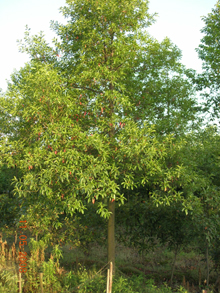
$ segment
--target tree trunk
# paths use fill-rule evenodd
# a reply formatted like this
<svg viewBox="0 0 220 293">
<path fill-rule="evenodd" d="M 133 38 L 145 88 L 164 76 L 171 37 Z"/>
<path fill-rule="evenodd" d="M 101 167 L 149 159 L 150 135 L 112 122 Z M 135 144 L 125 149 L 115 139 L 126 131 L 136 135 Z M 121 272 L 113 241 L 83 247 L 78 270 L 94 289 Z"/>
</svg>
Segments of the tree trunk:
<svg viewBox="0 0 220 293">
<path fill-rule="evenodd" d="M 108 221 L 108 262 L 112 262 L 113 266 L 113 276 L 115 272 L 115 201 L 112 202 L 110 199 L 108 206 L 108 210 L 112 213 L 111 214 Z"/>
</svg>

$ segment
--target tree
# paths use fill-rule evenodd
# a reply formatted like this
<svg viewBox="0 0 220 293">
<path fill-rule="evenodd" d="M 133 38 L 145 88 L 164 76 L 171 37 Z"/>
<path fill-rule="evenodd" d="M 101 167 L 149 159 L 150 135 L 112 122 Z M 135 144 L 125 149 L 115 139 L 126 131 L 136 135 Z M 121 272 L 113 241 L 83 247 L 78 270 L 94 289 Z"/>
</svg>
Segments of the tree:
<svg viewBox="0 0 220 293">
<path fill-rule="evenodd" d="M 14 129 L 18 126 L 18 131 L 8 138 L 9 145 L 4 147 L 5 158 L 11 166 L 17 165 L 22 171 L 24 175 L 16 184 L 16 191 L 23 199 L 23 203 L 27 208 L 27 212 L 35 219 L 37 214 L 40 222 L 44 222 L 45 226 L 53 225 L 59 227 L 59 215 L 64 211 L 73 215 L 75 211 L 84 212 L 87 202 L 96 202 L 98 213 L 105 217 L 109 216 L 109 260 L 114 261 L 114 225 L 114 217 L 115 201 L 123 202 L 124 198 L 120 191 L 119 184 L 123 185 L 125 189 L 129 189 L 140 184 L 144 184 L 149 177 L 160 172 L 159 162 L 165 151 L 164 147 L 156 140 L 150 127 L 139 128 L 129 117 L 122 122 L 127 124 L 122 127 L 114 122 L 115 135 L 111 137 L 96 130 L 85 131 L 86 123 L 81 124 L 74 121 L 77 114 L 82 116 L 78 119 L 87 119 L 78 109 L 78 102 L 74 96 L 66 94 L 62 87 L 58 85 L 60 78 L 55 70 L 35 63 L 34 68 L 29 65 L 21 70 L 19 84 L 11 84 L 8 94 L 8 99 L 4 101 L 6 111 L 16 117 Z M 9 156 L 7 149 L 14 149 L 16 153 Z M 101 124 L 95 115 L 91 120 L 97 120 L 97 124 Z M 9 100 L 14 96 L 14 104 Z M 100 119 L 102 123 L 102 111 L 100 111 Z M 103 123 L 107 124 L 103 118 Z"/>
<path fill-rule="evenodd" d="M 120 211 L 117 216 L 121 221 L 122 227 L 126 229 L 128 237 L 133 245 L 143 251 L 150 250 L 154 245 L 155 236 L 162 244 L 167 243 L 171 249 L 174 249 L 174 260 L 172 268 L 171 281 L 172 282 L 175 265 L 176 256 L 180 248 L 194 241 L 197 248 L 204 256 L 206 263 L 207 272 L 206 276 L 207 286 L 209 282 L 210 268 L 209 258 L 211 257 L 215 265 L 218 276 L 216 284 L 219 282 L 219 266 L 220 260 L 219 245 L 220 213 L 219 164 L 219 155 L 220 151 L 219 146 L 219 135 L 216 128 L 209 127 L 198 132 L 194 132 L 187 134 L 182 140 L 175 140 L 174 143 L 166 147 L 167 153 L 165 162 L 169 170 L 179 164 L 185 168 L 185 172 L 181 171 L 181 176 L 177 177 L 173 177 L 163 190 L 156 184 L 149 181 L 145 187 L 134 190 L 134 194 L 138 194 L 138 197 L 129 197 L 129 203 L 125 204 Z M 173 190 L 181 194 L 181 200 L 177 197 L 173 196 Z M 150 198 L 150 194 L 154 191 L 154 195 Z M 158 206 L 156 209 L 155 202 Z"/>
<path fill-rule="evenodd" d="M 175 177 L 181 173 L 181 166 L 168 171 L 164 167 L 164 159 L 166 155 L 166 145 L 159 141 L 153 126 L 144 121 L 138 123 L 134 114 L 136 110 L 132 95 L 126 87 L 124 80 L 127 73 L 131 74 L 139 53 L 143 50 L 142 43 L 146 40 L 142 30 L 153 21 L 148 12 L 148 1 L 123 1 L 119 3 L 115 0 L 109 2 L 76 0 L 78 1 L 68 1 L 68 5 L 61 10 L 68 21 L 66 25 L 52 23 L 60 41 L 55 40 L 55 50 L 51 49 L 41 37 L 29 38 L 29 31 L 26 32 L 25 43 L 22 48 L 30 54 L 31 60 L 19 71 L 14 73 L 5 97 L 1 99 L 2 109 L 13 118 L 1 148 L 3 159 L 10 166 L 18 165 L 24 175 L 20 180 L 16 179 L 15 192 L 22 198 L 29 221 L 34 222 L 37 213 L 39 221 L 43 222 L 49 239 L 50 235 L 49 225 L 59 229 L 62 225 L 59 217 L 64 213 L 71 215 L 74 222 L 75 211 L 84 213 L 87 205 L 93 203 L 98 213 L 108 221 L 108 261 L 115 263 L 115 204 L 123 204 L 125 199 L 122 189 L 129 190 L 145 184 L 150 180 L 163 189 Z M 169 135 L 163 139 L 167 144 L 172 140 Z M 175 191 L 171 195 L 181 198 Z"/>
<path fill-rule="evenodd" d="M 104 217 L 109 217 L 108 224 L 108 260 L 114 262 L 115 247 L 114 242 L 114 222 L 115 200 L 123 203 L 124 197 L 119 191 L 119 183 L 129 188 L 146 181 L 148 176 L 156 172 L 158 168 L 158 159 L 163 151 L 163 147 L 159 145 L 153 135 L 152 130 L 146 125 L 141 130 L 130 117 L 126 117 L 126 111 L 133 108 L 123 85 L 123 77 L 127 68 L 131 67 L 139 46 L 137 42 L 138 38 L 143 37 L 139 30 L 147 25 L 150 18 L 146 1 L 128 3 L 123 0 L 120 6 L 115 0 L 107 3 L 100 1 L 69 1 L 69 5 L 62 10 L 64 15 L 70 18 L 66 26 L 55 24 L 61 42 L 56 44 L 58 49 L 64 50 L 63 57 L 59 62 L 59 69 L 56 62 L 38 57 L 46 55 L 44 43 L 36 37 L 28 48 L 33 60 L 12 77 L 12 82 L 6 95 L 5 111 L 15 117 L 13 125 L 10 130 L 14 131 L 10 141 L 9 149 L 15 148 L 17 157 L 6 158 L 12 163 L 16 162 L 25 172 L 24 177 L 16 183 L 16 190 L 20 196 L 24 197 L 32 208 L 27 211 L 33 215 L 41 212 L 42 217 L 48 225 L 52 221 L 59 226 L 58 217 L 64 210 L 72 215 L 76 210 L 84 213 L 86 202 L 97 201 L 97 211 Z M 141 181 L 136 178 L 139 169 L 143 171 Z M 161 151 L 155 151 L 156 144 Z M 11 106 L 11 98 L 15 104 Z"/>
<path fill-rule="evenodd" d="M 220 3 L 218 0 L 214 8 L 213 8 L 211 13 L 206 16 L 202 17 L 203 22 L 204 20 L 205 25 L 201 31 L 204 35 L 198 48 L 196 49 L 198 53 L 199 58 L 203 61 L 203 73 L 199 75 L 197 79 L 198 89 L 203 91 L 201 95 L 205 98 L 204 107 L 204 111 L 210 111 L 212 119 L 215 117 L 219 118 L 219 108 L 220 100 L 219 89 L 220 75 L 219 71 L 220 67 L 220 34 L 219 30 L 220 20 Z"/>
<path fill-rule="evenodd" d="M 184 195 L 187 192 L 195 198 L 193 201 L 191 196 L 191 201 L 194 206 L 190 212 L 193 221 L 192 222 L 191 228 L 197 239 L 198 247 L 205 256 L 207 271 L 207 285 L 209 282 L 209 273 L 210 269 L 209 258 L 209 254 L 213 252 L 213 247 L 219 240 L 219 230 L 220 226 L 219 217 L 220 192 L 219 185 L 219 151 L 220 153 L 219 144 L 219 135 L 215 127 L 207 127 L 206 129 L 202 129 L 198 132 L 191 133 L 186 136 L 187 142 L 178 155 L 181 163 L 188 167 L 188 172 L 184 173 L 190 179 L 188 184 L 182 184 L 182 191 Z M 215 263 L 219 261 L 219 259 L 215 259 Z"/>
</svg>

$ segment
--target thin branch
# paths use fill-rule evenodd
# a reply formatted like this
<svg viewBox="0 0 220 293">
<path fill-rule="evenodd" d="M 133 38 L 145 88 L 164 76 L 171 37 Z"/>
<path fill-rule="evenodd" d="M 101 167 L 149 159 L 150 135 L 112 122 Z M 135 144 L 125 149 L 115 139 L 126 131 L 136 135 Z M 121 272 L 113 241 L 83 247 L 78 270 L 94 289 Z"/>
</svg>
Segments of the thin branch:
<svg viewBox="0 0 220 293">
<path fill-rule="evenodd" d="M 123 65 L 125 64 L 123 63 L 119 65 L 119 66 L 112 70 L 112 71 L 116 71 L 117 70 Z"/>
<path fill-rule="evenodd" d="M 84 89 L 92 91 L 99 94 L 102 92 L 100 91 L 99 91 L 86 87 L 76 86 L 75 84 L 74 88 Z"/>
</svg>

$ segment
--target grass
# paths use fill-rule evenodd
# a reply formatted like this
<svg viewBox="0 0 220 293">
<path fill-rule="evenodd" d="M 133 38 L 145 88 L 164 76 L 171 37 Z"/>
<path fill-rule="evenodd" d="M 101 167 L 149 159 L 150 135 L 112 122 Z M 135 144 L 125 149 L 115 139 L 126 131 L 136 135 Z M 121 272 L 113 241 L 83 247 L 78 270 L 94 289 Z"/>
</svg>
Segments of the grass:
<svg viewBox="0 0 220 293">
<path fill-rule="evenodd" d="M 165 283 L 169 284 L 171 273 L 171 265 L 174 257 L 174 253 L 165 247 L 157 247 L 154 252 L 149 253 L 143 256 L 139 255 L 135 249 L 127 247 L 117 242 L 116 249 L 116 265 L 120 273 L 129 278 L 133 276 L 137 277 L 143 275 L 146 280 L 153 279 L 157 286 L 161 286 Z M 201 269 L 202 277 L 202 283 L 203 285 L 206 278 L 206 271 L 204 262 L 202 261 L 202 257 L 192 250 L 187 251 L 181 251 L 177 257 L 173 283 L 173 287 L 174 289 L 181 285 L 185 276 L 186 283 L 189 282 L 191 287 L 194 285 L 195 290 L 199 290 L 199 268 Z M 83 264 L 89 269 L 95 264 L 98 269 L 106 263 L 106 247 L 100 246 L 94 244 L 90 252 L 90 255 L 85 257 L 79 248 L 73 249 L 68 256 L 68 261 L 65 257 L 61 262 L 64 267 L 71 262 L 75 264 L 77 260 Z M 210 281 L 214 282 L 216 278 L 214 271 L 212 271 L 210 275 Z M 63 247 L 64 255 L 67 253 L 68 246 Z"/>
<path fill-rule="evenodd" d="M 202 260 L 202 256 L 198 255 L 194 247 L 190 249 L 180 251 L 177 257 L 173 283 L 171 287 L 170 283 L 171 269 L 174 253 L 165 246 L 162 247 L 157 245 L 153 251 L 142 255 L 139 255 L 136 249 L 127 247 L 121 243 L 117 243 L 116 248 L 116 275 L 114 281 L 114 289 L 113 293 L 126 292 L 132 293 L 159 292 L 186 292 L 187 282 L 189 282 L 188 292 L 197 292 L 203 288 L 205 289 L 205 283 L 206 275 L 205 264 Z M 48 247 L 45 251 L 45 260 L 41 267 L 41 271 L 44 263 L 44 275 L 48 274 L 48 284 L 54 284 L 54 288 L 57 288 L 57 293 L 66 292 L 76 292 L 80 293 L 84 292 L 88 293 L 91 292 L 101 293 L 105 292 L 106 276 L 106 269 L 103 274 L 96 275 L 97 271 L 101 269 L 107 262 L 107 249 L 105 245 L 101 246 L 95 243 L 90 245 L 89 251 L 86 255 L 80 248 L 74 248 L 67 244 L 61 248 L 63 255 L 59 262 L 59 269 L 56 268 L 55 260 L 51 262 L 50 257 L 53 247 Z M 9 287 L 13 288 L 17 288 L 17 276 L 18 264 L 15 265 L 9 262 L 1 263 L 0 270 L 0 292 L 9 292 L 13 293 L 13 291 L 7 291 Z M 217 278 L 213 270 L 210 275 L 210 283 L 214 283 Z M 8 243 L 13 244 L 13 236 L 7 236 Z M 201 271 L 201 285 L 199 288 L 199 267 Z M 24 250 L 30 255 L 30 249 L 27 245 Z M 39 280 L 35 279 L 36 286 L 39 286 Z M 30 292 L 34 293 L 33 288 L 32 291 L 23 291 L 27 293 Z M 30 240 L 30 235 L 28 235 L 28 243 Z"/>
</svg>

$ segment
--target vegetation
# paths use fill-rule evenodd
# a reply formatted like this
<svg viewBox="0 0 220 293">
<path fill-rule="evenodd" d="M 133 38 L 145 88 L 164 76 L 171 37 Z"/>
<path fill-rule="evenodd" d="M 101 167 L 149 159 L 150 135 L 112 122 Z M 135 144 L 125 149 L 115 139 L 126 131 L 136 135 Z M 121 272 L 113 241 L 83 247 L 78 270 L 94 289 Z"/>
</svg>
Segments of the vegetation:
<svg viewBox="0 0 220 293">
<path fill-rule="evenodd" d="M 20 50 L 29 54 L 30 60 L 23 68 L 12 74 L 7 91 L 0 96 L 1 159 L 0 164 L 0 202 L 1 232 L 11 245 L 11 253 L 7 242 L 1 242 L 0 291 L 17 290 L 17 271 L 23 267 L 23 292 L 38 292 L 43 285 L 45 292 L 106 292 L 106 272 L 108 263 L 113 262 L 113 292 L 182 292 L 204 289 L 220 292 L 220 188 L 219 173 L 220 136 L 217 128 L 208 121 L 202 120 L 201 115 L 211 110 L 218 119 L 218 41 L 219 1 L 214 10 L 205 18 L 204 37 L 198 50 L 199 56 L 204 61 L 204 73 L 199 75 L 192 69 L 186 69 L 181 63 L 181 51 L 167 38 L 160 43 L 145 32 L 154 21 L 154 16 L 149 14 L 147 1 L 94 1 L 76 0 L 67 2 L 61 10 L 68 23 L 64 25 L 52 21 L 52 28 L 58 34 L 51 47 L 47 44 L 42 33 L 31 37 L 30 28 L 26 29 L 24 40 L 20 42 Z M 136 262 L 129 261 L 121 256 L 127 249 L 137 254 Z M 202 106 L 196 99 L 197 90 L 205 90 L 201 95 L 206 99 Z M 61 257 L 68 258 L 67 246 L 75 251 L 74 257 L 63 261 Z M 182 263 L 192 255 L 192 263 L 200 264 L 187 266 Z M 103 256 L 96 255 L 103 250 Z M 22 229 L 24 235 L 19 236 Z"/>
</svg>

